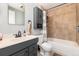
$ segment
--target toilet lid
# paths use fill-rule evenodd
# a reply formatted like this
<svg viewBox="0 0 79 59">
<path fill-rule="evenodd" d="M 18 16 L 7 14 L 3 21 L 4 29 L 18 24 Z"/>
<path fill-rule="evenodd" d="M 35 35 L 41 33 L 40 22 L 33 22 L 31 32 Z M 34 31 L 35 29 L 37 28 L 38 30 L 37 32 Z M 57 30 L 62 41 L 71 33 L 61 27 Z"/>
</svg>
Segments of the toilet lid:
<svg viewBox="0 0 79 59">
<path fill-rule="evenodd" d="M 46 51 L 51 51 L 52 48 L 52 44 L 46 42 L 42 44 L 41 47 Z"/>
</svg>

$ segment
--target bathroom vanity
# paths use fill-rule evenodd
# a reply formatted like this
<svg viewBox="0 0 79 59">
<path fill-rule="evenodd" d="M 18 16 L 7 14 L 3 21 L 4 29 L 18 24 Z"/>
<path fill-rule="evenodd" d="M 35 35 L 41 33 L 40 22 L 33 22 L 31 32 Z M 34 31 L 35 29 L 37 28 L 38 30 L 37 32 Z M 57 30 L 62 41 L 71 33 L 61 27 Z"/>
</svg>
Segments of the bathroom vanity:
<svg viewBox="0 0 79 59">
<path fill-rule="evenodd" d="M 32 36 L 28 36 L 24 37 L 14 38 L 10 38 L 6 39 L 8 38 L 5 39 L 5 38 L 1 41 L 0 42 L 0 56 L 37 56 L 37 47 L 38 37 Z"/>
</svg>

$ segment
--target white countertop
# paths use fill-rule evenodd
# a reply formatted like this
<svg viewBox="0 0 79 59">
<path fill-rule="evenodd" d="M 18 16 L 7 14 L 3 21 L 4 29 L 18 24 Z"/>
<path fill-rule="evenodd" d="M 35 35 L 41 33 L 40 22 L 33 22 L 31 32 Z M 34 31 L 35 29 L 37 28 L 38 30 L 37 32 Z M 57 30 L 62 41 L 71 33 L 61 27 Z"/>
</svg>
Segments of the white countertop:
<svg viewBox="0 0 79 59">
<path fill-rule="evenodd" d="M 29 35 L 30 36 L 26 35 L 26 37 L 20 37 L 16 38 L 12 37 L 3 37 L 3 38 L 0 42 L 0 49 L 3 48 L 13 45 L 26 41 L 31 40 L 35 38 L 39 38 L 37 36 Z"/>
</svg>

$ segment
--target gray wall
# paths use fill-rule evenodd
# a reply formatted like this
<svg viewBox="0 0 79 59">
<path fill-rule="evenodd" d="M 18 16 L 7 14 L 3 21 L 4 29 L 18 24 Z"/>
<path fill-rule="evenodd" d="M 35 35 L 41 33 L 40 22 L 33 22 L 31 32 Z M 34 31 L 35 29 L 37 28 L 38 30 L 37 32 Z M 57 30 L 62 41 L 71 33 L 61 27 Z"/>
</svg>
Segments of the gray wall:
<svg viewBox="0 0 79 59">
<path fill-rule="evenodd" d="M 8 4 L 4 3 L 0 3 L 0 32 L 5 33 L 16 33 L 19 29 L 22 30 L 24 29 L 24 25 L 9 25 L 8 22 Z"/>
<path fill-rule="evenodd" d="M 39 34 L 41 34 L 42 31 L 40 30 L 35 30 L 33 27 L 33 8 L 37 6 L 39 7 L 37 4 L 33 3 L 26 3 L 25 6 L 25 19 L 26 23 L 25 21 L 26 27 L 25 25 L 26 31 L 28 26 L 27 25 L 28 20 L 31 20 L 32 22 L 32 34 L 36 34 L 34 35 Z"/>
<path fill-rule="evenodd" d="M 26 3 L 25 6 L 25 25 L 9 25 L 8 22 L 8 4 L 4 3 L 0 3 L 0 32 L 5 33 L 15 33 L 19 30 L 24 30 L 24 28 L 27 32 L 27 26 L 28 28 L 27 23 L 27 21 L 30 20 L 32 21 L 32 26 L 33 28 L 33 9 L 35 6 L 39 6 L 37 4 L 33 3 Z M 32 28 L 32 32 L 34 34 L 39 34 L 43 31 L 39 30 L 36 30 Z"/>
</svg>

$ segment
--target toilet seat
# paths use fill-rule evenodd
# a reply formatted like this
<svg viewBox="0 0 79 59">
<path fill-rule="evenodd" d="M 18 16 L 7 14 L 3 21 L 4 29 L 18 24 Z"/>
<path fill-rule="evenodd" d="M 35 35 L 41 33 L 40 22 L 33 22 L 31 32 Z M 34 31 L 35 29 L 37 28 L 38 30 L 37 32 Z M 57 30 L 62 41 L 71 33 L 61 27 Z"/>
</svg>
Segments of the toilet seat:
<svg viewBox="0 0 79 59">
<path fill-rule="evenodd" d="M 40 46 L 45 50 L 43 51 L 48 51 L 48 52 L 52 50 L 52 44 L 48 43 L 49 42 L 45 42 Z"/>
</svg>

